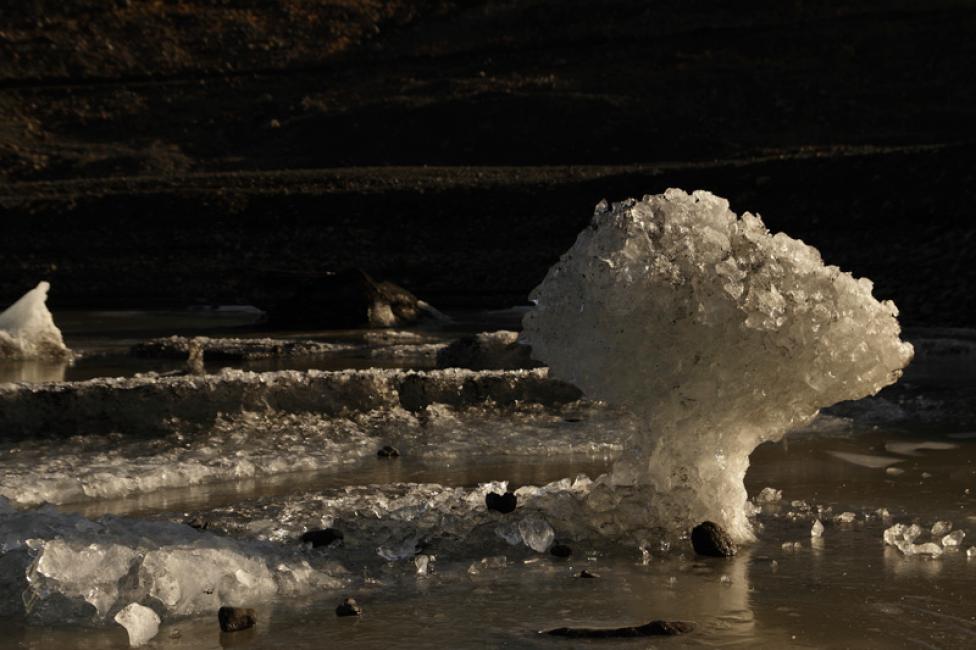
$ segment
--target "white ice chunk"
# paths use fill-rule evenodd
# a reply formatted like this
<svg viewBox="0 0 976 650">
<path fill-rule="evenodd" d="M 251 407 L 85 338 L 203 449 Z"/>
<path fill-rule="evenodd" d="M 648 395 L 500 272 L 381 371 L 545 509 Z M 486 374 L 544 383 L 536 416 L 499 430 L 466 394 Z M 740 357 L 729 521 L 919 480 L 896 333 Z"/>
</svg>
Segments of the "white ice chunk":
<svg viewBox="0 0 976 650">
<path fill-rule="evenodd" d="M 967 559 L 976 559 L 976 546 L 973 546 L 968 549 L 967 550 L 966 555 L 967 553 Z"/>
<path fill-rule="evenodd" d="M 963 530 L 956 530 L 943 536 L 941 541 L 944 548 L 955 548 L 960 546 L 966 534 Z"/>
<path fill-rule="evenodd" d="M 25 294 L 12 305 L 0 314 L 0 359 L 62 359 L 71 358 L 72 354 L 64 343 L 61 332 L 54 323 L 52 315 L 45 305 L 50 284 L 46 282 L 40 282 L 36 287 Z"/>
<path fill-rule="evenodd" d="M 854 522 L 856 518 L 856 514 L 852 512 L 844 512 L 840 514 L 835 516 L 834 519 L 835 522 L 845 524 L 849 524 Z"/>
<path fill-rule="evenodd" d="M 114 615 L 114 620 L 125 628 L 128 633 L 130 647 L 136 647 L 144 645 L 158 633 L 160 618 L 152 609 L 136 603 L 131 603 Z"/>
<path fill-rule="evenodd" d="M 780 439 L 786 431 L 811 421 L 821 407 L 870 395 L 897 380 L 913 354 L 912 346 L 900 340 L 896 306 L 872 297 L 872 283 L 824 264 L 817 250 L 782 233 L 771 235 L 758 216 L 733 214 L 727 201 L 702 190 L 691 194 L 673 188 L 663 194 L 597 207 L 592 221 L 530 296 L 538 304 L 524 319 L 524 335 L 537 358 L 549 364 L 551 375 L 577 385 L 587 396 L 630 408 L 644 421 L 632 447 L 613 468 L 612 482 L 595 491 L 614 490 L 617 497 L 597 496 L 593 516 L 616 518 L 610 534 L 652 526 L 684 532 L 703 520 L 716 521 L 740 541 L 752 538 L 743 483 L 751 451 L 762 442 Z"/>
<path fill-rule="evenodd" d="M 540 553 L 547 551 L 554 541 L 555 534 L 551 526 L 545 519 L 538 515 L 533 513 L 521 520 L 518 526 L 522 539 L 527 546 Z"/>
</svg>

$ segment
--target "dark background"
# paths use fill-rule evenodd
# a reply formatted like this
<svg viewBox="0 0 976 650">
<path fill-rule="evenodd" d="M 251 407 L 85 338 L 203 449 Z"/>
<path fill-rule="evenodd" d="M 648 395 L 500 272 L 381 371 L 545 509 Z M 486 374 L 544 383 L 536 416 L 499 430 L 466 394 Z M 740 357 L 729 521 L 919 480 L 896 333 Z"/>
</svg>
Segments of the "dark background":
<svg viewBox="0 0 976 650">
<path fill-rule="evenodd" d="M 406 286 L 439 307 L 500 306 L 521 302 L 589 219 L 596 201 L 659 192 L 671 186 L 708 189 L 731 199 L 733 210 L 760 212 L 768 225 L 819 247 L 827 261 L 876 281 L 876 296 L 895 299 L 908 325 L 972 325 L 974 318 L 976 151 L 976 3 L 954 1 L 725 2 L 697 0 L 462 2 L 436 0 L 12 1 L 0 7 L 0 299 L 8 303 L 42 279 L 51 279 L 53 308 L 160 307 L 251 302 L 287 279 L 355 266 Z"/>
</svg>

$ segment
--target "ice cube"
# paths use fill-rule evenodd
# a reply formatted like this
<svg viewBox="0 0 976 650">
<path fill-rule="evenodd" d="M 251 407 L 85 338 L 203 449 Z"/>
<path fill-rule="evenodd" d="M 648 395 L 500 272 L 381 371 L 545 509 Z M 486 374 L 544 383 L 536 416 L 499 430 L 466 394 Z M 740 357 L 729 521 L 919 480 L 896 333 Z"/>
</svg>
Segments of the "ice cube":
<svg viewBox="0 0 976 650">
<path fill-rule="evenodd" d="M 849 524 L 854 522 L 856 518 L 856 514 L 852 512 L 844 512 L 834 517 L 834 521 L 838 523 L 845 524 Z"/>
<path fill-rule="evenodd" d="M 943 536 L 952 531 L 953 525 L 951 521 L 943 520 L 942 521 L 938 521 L 931 527 L 931 536 L 936 537 Z"/>
<path fill-rule="evenodd" d="M 128 634 L 130 647 L 136 647 L 144 645 L 157 635 L 161 620 L 154 610 L 148 607 L 132 602 L 115 615 L 114 620 L 125 628 Z"/>
<path fill-rule="evenodd" d="M 419 554 L 414 559 L 417 575 L 424 576 L 429 575 L 430 563 L 430 557 L 425 554 Z"/>
<path fill-rule="evenodd" d="M 900 524 L 895 524 L 885 530 L 883 534 L 883 538 L 886 545 L 897 546 L 899 541 L 903 540 L 906 529 L 906 525 L 898 523 Z"/>
<path fill-rule="evenodd" d="M 958 548 L 967 534 L 962 530 L 956 530 L 942 537 L 942 545 L 946 548 Z"/>
<path fill-rule="evenodd" d="M 771 504 L 780 502 L 782 499 L 782 491 L 771 487 L 764 487 L 756 497 L 756 502 L 762 504 Z"/>
<path fill-rule="evenodd" d="M 822 523 L 819 519 L 816 519 L 813 524 L 811 528 L 810 534 L 812 538 L 818 538 L 822 537 L 824 531 L 824 527 Z"/>
</svg>

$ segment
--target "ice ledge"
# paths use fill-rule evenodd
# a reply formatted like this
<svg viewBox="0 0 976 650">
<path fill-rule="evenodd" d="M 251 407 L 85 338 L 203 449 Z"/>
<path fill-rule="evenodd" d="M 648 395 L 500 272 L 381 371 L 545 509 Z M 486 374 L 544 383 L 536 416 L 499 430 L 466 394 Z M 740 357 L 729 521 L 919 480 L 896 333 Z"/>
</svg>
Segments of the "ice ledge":
<svg viewBox="0 0 976 650">
<path fill-rule="evenodd" d="M 430 371 L 410 371 L 391 369 L 336 371 L 281 371 L 261 373 L 228 369 L 216 375 L 172 377 L 103 378 L 80 382 L 0 385 L 0 437 L 7 438 L 40 435 L 74 435 L 78 433 L 147 432 L 166 430 L 176 418 L 185 426 L 211 426 L 218 416 L 271 409 L 283 412 L 312 412 L 335 415 L 397 407 L 416 412 L 436 403 L 459 407 L 490 402 L 504 406 L 526 403 L 557 405 L 578 400 L 582 393 L 570 384 L 549 378 L 547 369 L 496 371 L 449 369 Z"/>
</svg>

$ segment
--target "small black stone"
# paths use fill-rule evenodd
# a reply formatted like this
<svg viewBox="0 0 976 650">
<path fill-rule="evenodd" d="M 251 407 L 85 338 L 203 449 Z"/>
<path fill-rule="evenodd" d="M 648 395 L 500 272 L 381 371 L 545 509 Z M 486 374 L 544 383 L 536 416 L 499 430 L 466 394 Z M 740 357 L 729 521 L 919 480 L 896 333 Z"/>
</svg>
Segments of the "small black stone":
<svg viewBox="0 0 976 650">
<path fill-rule="evenodd" d="M 336 615 L 339 617 L 358 616 L 362 614 L 362 609 L 353 598 L 347 597 L 336 609 Z"/>
<path fill-rule="evenodd" d="M 550 549 L 550 554 L 556 557 L 561 558 L 566 558 L 572 556 L 572 549 L 567 545 L 558 543 L 553 545 Z"/>
<path fill-rule="evenodd" d="M 301 538 L 302 543 L 311 543 L 313 548 L 317 548 L 331 545 L 334 542 L 344 540 L 344 534 L 340 531 L 334 528 L 326 528 L 324 529 L 311 530 L 304 533 Z"/>
<path fill-rule="evenodd" d="M 386 458 L 399 457 L 400 453 L 397 449 L 391 446 L 387 445 L 381 448 L 377 453 L 377 456 L 381 458 Z"/>
<path fill-rule="evenodd" d="M 516 508 L 517 504 L 517 497 L 511 492 L 507 492 L 502 495 L 493 492 L 486 494 L 485 500 L 487 509 L 496 511 L 505 514 L 513 512 Z"/>
<path fill-rule="evenodd" d="M 186 525 L 198 530 L 206 530 L 209 524 L 208 520 L 201 516 L 197 515 L 190 518 L 185 521 Z"/>
<path fill-rule="evenodd" d="M 251 628 L 256 624 L 256 617 L 255 610 L 250 608 L 230 607 L 224 606 L 219 609 L 218 614 L 218 619 L 222 632 L 234 632 Z"/>
<path fill-rule="evenodd" d="M 615 628 L 557 628 L 544 632 L 549 635 L 573 638 L 620 638 L 654 636 L 672 636 L 691 632 L 695 626 L 692 622 L 655 620 L 643 625 Z"/>
<path fill-rule="evenodd" d="M 691 535 L 691 540 L 695 552 L 700 555 L 715 557 L 731 557 L 737 553 L 737 546 L 727 532 L 720 526 L 710 521 L 706 521 L 693 528 Z"/>
<path fill-rule="evenodd" d="M 589 579 L 600 578 L 599 574 L 593 573 L 589 571 L 584 569 L 579 573 L 578 577 L 581 578 Z"/>
</svg>

